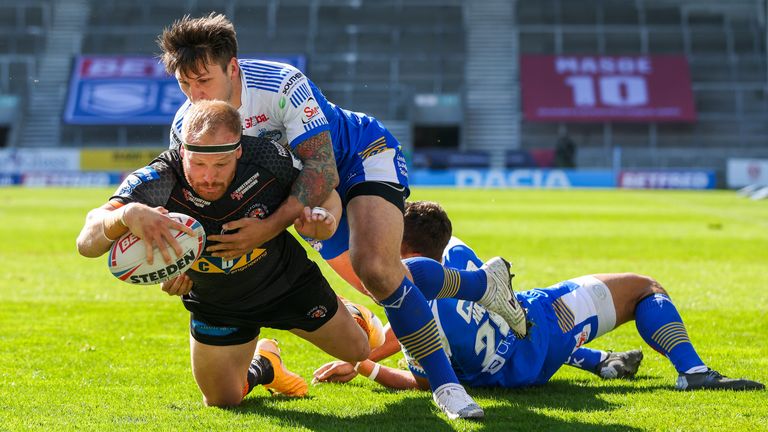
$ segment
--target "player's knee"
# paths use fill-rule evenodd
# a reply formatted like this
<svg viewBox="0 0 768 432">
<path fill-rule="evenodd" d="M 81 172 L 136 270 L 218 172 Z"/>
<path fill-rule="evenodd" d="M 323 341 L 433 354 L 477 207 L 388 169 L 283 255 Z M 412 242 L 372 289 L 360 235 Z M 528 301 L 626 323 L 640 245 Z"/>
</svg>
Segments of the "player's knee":
<svg viewBox="0 0 768 432">
<path fill-rule="evenodd" d="M 368 358 L 370 354 L 370 348 L 368 343 L 367 338 L 362 338 L 362 340 L 355 344 L 348 354 L 348 358 L 342 360 L 352 363 L 360 362 Z"/>
<path fill-rule="evenodd" d="M 233 392 L 228 394 L 210 395 L 203 395 L 203 402 L 205 406 L 210 407 L 217 407 L 222 408 L 238 406 L 242 402 L 243 398 L 242 394 L 238 392 Z"/>
<path fill-rule="evenodd" d="M 635 297 L 637 303 L 644 298 L 654 294 L 667 294 L 666 290 L 662 287 L 660 283 L 653 278 L 648 276 L 637 274 L 630 274 L 631 283 L 629 284 L 635 292 Z"/>
<path fill-rule="evenodd" d="M 659 282 L 652 278 L 648 277 L 650 281 L 651 286 L 651 290 L 654 294 L 657 293 L 667 295 L 669 294 L 667 292 Z"/>
<path fill-rule="evenodd" d="M 388 276 L 393 273 L 393 262 L 396 266 L 400 261 L 393 261 L 392 263 L 388 260 L 369 253 L 356 254 L 351 257 L 352 265 L 356 273 L 363 282 L 366 287 L 376 287 L 376 281 L 386 280 Z"/>
</svg>

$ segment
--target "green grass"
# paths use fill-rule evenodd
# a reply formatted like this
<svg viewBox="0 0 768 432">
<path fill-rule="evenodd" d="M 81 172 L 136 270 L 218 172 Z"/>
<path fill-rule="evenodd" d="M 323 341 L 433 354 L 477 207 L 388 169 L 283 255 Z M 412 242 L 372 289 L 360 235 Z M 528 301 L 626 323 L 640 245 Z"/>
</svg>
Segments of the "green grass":
<svg viewBox="0 0 768 432">
<path fill-rule="evenodd" d="M 425 430 L 617 430 L 768 430 L 768 393 L 704 392 L 682 393 L 671 390 L 676 374 L 665 359 L 644 345 L 631 323 L 590 344 L 597 348 L 621 350 L 643 347 L 646 356 L 636 381 L 602 381 L 586 373 L 565 367 L 544 387 L 516 390 L 470 390 L 487 412 L 485 422 L 449 422 L 435 409 L 427 392 L 391 392 L 359 377 L 349 384 L 311 387 L 309 399 L 295 400 L 269 397 L 263 389 L 256 389 L 238 409 L 205 409 L 189 368 L 188 315 L 177 298 L 167 296 L 157 287 L 130 286 L 114 279 L 106 270 L 106 258 L 91 260 L 78 256 L 73 243 L 88 209 L 100 205 L 112 191 L 105 189 L 0 189 L 0 430 L 156 430 L 161 431 L 218 430 Z M 632 271 L 656 277 L 671 294 L 686 321 L 692 340 L 707 364 L 728 375 L 768 381 L 768 202 L 752 202 L 731 192 L 478 190 L 416 189 L 412 198 L 440 200 L 453 218 L 455 233 L 474 247 L 482 259 L 501 254 L 514 262 L 516 289 L 545 286 L 566 278 L 588 273 Z M 308 379 L 314 369 L 331 358 L 286 332 L 267 330 L 262 334 L 280 339 L 287 365 Z M 323 263 L 324 270 L 340 293 L 373 307 L 372 303 L 343 285 Z"/>
</svg>

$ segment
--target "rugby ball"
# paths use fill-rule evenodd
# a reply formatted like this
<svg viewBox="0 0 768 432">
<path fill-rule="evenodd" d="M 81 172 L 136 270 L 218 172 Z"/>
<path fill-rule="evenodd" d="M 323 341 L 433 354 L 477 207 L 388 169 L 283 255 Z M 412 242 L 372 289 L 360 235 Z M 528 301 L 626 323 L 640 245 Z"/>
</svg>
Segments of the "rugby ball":
<svg viewBox="0 0 768 432">
<path fill-rule="evenodd" d="M 155 246 L 153 264 L 149 264 L 146 259 L 145 243 L 142 239 L 129 232 L 115 241 L 108 255 L 108 265 L 111 272 L 115 277 L 128 283 L 142 285 L 153 285 L 169 280 L 182 274 L 199 258 L 203 251 L 206 236 L 203 227 L 196 219 L 184 214 L 171 212 L 167 216 L 193 229 L 198 237 L 193 237 L 181 231 L 171 230 L 183 252 L 178 258 L 172 248 L 167 248 L 173 261 L 169 265 L 165 262 L 159 249 Z"/>
</svg>

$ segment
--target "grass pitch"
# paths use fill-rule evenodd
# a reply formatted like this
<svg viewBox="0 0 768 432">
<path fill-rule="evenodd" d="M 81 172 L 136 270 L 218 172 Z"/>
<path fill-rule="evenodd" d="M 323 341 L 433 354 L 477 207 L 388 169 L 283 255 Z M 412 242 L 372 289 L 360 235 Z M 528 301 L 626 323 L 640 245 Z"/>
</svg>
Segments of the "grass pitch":
<svg viewBox="0 0 768 432">
<path fill-rule="evenodd" d="M 602 381 L 592 375 L 565 366 L 545 387 L 515 390 L 469 390 L 486 411 L 485 422 L 450 422 L 438 413 L 427 392 L 391 392 L 360 377 L 346 385 L 312 386 L 309 398 L 298 400 L 271 397 L 258 388 L 236 409 L 204 408 L 189 368 L 188 315 L 177 298 L 164 295 L 157 286 L 131 286 L 115 280 L 106 269 L 106 258 L 91 260 L 78 256 L 73 243 L 88 210 L 103 203 L 111 189 L 0 189 L 0 430 L 209 430 L 432 431 L 455 430 L 699 430 L 768 430 L 768 392 L 674 392 L 675 370 L 665 359 L 646 346 L 630 323 L 589 344 L 594 348 L 620 350 L 642 347 L 646 355 L 637 379 L 630 381 Z M 514 261 L 516 290 L 546 286 L 566 278 L 589 273 L 634 271 L 655 277 L 669 291 L 682 314 L 698 352 L 710 366 L 729 376 L 744 376 L 768 383 L 768 202 L 753 202 L 731 192 L 503 190 L 415 189 L 412 198 L 440 201 L 452 217 L 455 233 L 472 246 L 483 259 L 500 254 Z M 279 338 L 289 367 L 306 378 L 330 357 L 288 333 L 266 329 L 262 335 Z M 382 311 L 341 282 L 323 263 L 322 267 L 339 293 Z"/>
</svg>

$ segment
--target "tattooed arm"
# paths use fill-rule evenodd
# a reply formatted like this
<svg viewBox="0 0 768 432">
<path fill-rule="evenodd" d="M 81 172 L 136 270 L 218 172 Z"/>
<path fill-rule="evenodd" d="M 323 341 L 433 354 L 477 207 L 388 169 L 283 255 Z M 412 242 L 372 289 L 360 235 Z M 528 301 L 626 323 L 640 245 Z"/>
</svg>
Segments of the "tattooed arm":
<svg viewBox="0 0 768 432">
<path fill-rule="evenodd" d="M 304 165 L 303 169 L 294 183 L 289 201 L 295 199 L 302 208 L 306 206 L 313 207 L 318 206 L 324 202 L 338 184 L 339 180 L 334 153 L 329 132 L 322 132 L 297 145 L 294 152 Z M 300 214 L 301 209 L 295 213 Z"/>
<path fill-rule="evenodd" d="M 238 230 L 236 234 L 212 235 L 207 238 L 219 243 L 206 249 L 214 255 L 229 259 L 236 258 L 250 251 L 276 236 L 293 223 L 306 206 L 315 207 L 323 203 L 338 184 L 339 180 L 330 134 L 326 131 L 309 138 L 296 146 L 294 153 L 303 162 L 303 168 L 294 183 L 290 195 L 273 214 L 262 220 L 251 218 L 246 218 L 224 224 L 224 230 Z"/>
</svg>

